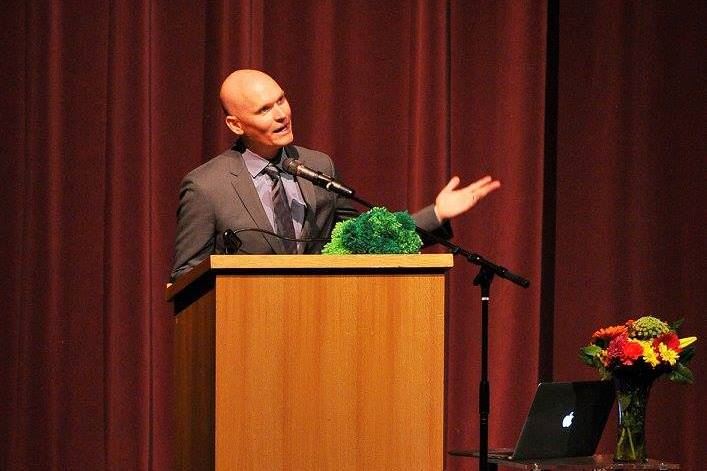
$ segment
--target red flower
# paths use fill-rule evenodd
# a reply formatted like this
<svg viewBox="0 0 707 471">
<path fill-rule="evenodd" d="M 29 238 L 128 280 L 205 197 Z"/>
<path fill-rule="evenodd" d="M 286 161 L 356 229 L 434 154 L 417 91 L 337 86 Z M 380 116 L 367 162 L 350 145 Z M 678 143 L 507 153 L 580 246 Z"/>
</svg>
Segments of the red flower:
<svg viewBox="0 0 707 471">
<path fill-rule="evenodd" d="M 613 360 L 617 360 L 622 364 L 627 366 L 632 365 L 634 361 L 640 358 L 643 352 L 643 349 L 640 343 L 629 340 L 627 333 L 624 333 L 611 340 L 607 348 L 607 363 L 609 363 Z"/>
<path fill-rule="evenodd" d="M 655 338 L 653 342 L 653 348 L 658 352 L 658 347 L 660 343 L 664 343 L 668 348 L 677 352 L 681 352 L 680 345 L 680 341 L 676 333 L 672 331 L 661 335 Z"/>
<path fill-rule="evenodd" d="M 624 359 L 624 364 L 632 364 L 632 362 L 640 358 L 643 352 L 643 348 L 641 344 L 637 342 L 631 341 L 627 341 L 624 345 L 623 353 Z M 625 362 L 630 359 L 629 363 Z"/>
</svg>

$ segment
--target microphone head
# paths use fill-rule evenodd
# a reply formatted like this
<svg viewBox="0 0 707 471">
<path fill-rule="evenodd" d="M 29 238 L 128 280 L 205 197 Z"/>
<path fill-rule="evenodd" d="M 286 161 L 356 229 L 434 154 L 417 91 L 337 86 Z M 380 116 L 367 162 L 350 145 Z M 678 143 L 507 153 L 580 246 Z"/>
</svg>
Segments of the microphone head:
<svg viewBox="0 0 707 471">
<path fill-rule="evenodd" d="M 285 157 L 281 163 L 283 168 L 288 174 L 296 175 L 298 168 L 302 163 L 297 160 L 289 157 Z"/>
<path fill-rule="evenodd" d="M 226 254 L 229 255 L 236 254 L 239 250 L 242 245 L 242 241 L 241 240 L 232 229 L 227 229 L 223 234 L 224 245 Z"/>
</svg>

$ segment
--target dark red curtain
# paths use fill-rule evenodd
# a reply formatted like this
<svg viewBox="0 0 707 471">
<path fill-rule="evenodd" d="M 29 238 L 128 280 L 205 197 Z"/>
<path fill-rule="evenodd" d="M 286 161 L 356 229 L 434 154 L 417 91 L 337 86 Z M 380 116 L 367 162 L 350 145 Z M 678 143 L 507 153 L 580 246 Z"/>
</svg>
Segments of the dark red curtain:
<svg viewBox="0 0 707 471">
<path fill-rule="evenodd" d="M 1 159 L 0 254 L 4 267 L 0 288 L 0 469 L 170 469 L 172 461 L 171 380 L 172 316 L 163 294 L 171 263 L 178 182 L 185 173 L 222 150 L 230 141 L 218 103 L 218 86 L 231 69 L 261 67 L 282 83 L 293 106 L 296 143 L 330 152 L 343 176 L 361 195 L 394 209 L 417 209 L 430 202 L 452 174 L 468 182 L 488 173 L 501 179 L 504 187 L 455 223 L 455 241 L 532 279 L 527 291 L 497 279 L 492 288 L 490 340 L 492 397 L 491 446 L 513 446 L 539 377 L 562 380 L 594 378 L 594 371 L 580 364 L 576 353 L 596 328 L 641 312 L 686 319 L 685 332 L 705 339 L 704 294 L 705 99 L 704 32 L 707 10 L 701 2 L 537 2 L 232 0 L 224 1 L 3 2 L 0 8 Z M 459 259 L 451 275 L 448 347 L 447 449 L 478 447 L 479 295 L 472 282 L 476 269 Z M 697 470 L 705 459 L 699 425 L 707 418 L 701 393 L 707 372 L 700 351 L 692 365 L 698 382 L 687 387 L 661 381 L 653 389 L 648 427 L 650 454 Z M 449 457 L 447 469 L 477 469 L 475 460 Z M 611 451 L 613 424 L 606 431 L 601 449 Z"/>
<path fill-rule="evenodd" d="M 592 370 L 576 367 L 575 346 L 598 325 L 609 325 L 638 313 L 653 313 L 669 319 L 685 318 L 684 333 L 706 340 L 705 251 L 705 196 L 707 143 L 704 138 L 707 70 L 702 51 L 706 38 L 704 26 L 706 10 L 704 3 L 610 2 L 560 2 L 560 47 L 557 186 L 556 306 L 553 338 L 555 378 L 592 377 Z M 647 419 L 649 453 L 682 462 L 684 469 L 702 469 L 707 457 L 700 425 L 707 417 L 703 393 L 707 372 L 703 346 L 698 344 L 698 354 L 692 364 L 697 384 L 685 387 L 660 379 L 653 388 Z M 603 437 L 607 448 L 615 438 L 613 421 Z"/>
</svg>

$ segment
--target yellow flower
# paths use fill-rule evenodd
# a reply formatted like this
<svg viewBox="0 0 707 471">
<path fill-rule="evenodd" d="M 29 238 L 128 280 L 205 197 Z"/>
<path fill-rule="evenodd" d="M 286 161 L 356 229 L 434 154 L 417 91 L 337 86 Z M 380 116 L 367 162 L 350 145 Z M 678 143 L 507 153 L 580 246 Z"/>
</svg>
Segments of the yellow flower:
<svg viewBox="0 0 707 471">
<path fill-rule="evenodd" d="M 653 367 L 656 367 L 660 362 L 653 348 L 651 341 L 639 340 L 638 343 L 640 343 L 643 349 L 642 356 L 645 362 L 649 364 Z"/>
<path fill-rule="evenodd" d="M 698 338 L 694 336 L 690 337 L 680 338 L 680 349 L 683 349 L 695 342 Z"/>
<path fill-rule="evenodd" d="M 675 365 L 678 358 L 678 353 L 672 349 L 668 348 L 668 346 L 661 342 L 659 345 L 659 350 L 661 358 L 666 361 L 671 365 Z"/>
<path fill-rule="evenodd" d="M 599 353 L 599 357 L 604 367 L 608 367 L 609 365 L 609 358 L 606 350 L 602 350 L 600 354 Z"/>
</svg>

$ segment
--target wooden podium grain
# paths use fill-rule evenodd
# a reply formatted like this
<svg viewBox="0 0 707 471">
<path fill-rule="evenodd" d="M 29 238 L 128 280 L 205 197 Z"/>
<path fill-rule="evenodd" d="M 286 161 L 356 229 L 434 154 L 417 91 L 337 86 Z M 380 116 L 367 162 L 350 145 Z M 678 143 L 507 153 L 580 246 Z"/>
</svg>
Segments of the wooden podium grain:
<svg viewBox="0 0 707 471">
<path fill-rule="evenodd" d="M 452 255 L 367 255 L 345 256 L 301 255 L 263 256 L 212 256 L 168 288 L 166 297 L 174 303 L 176 324 L 175 339 L 177 454 L 178 469 L 259 470 L 436 470 L 443 468 L 445 300 L 445 273 L 452 265 Z"/>
</svg>

